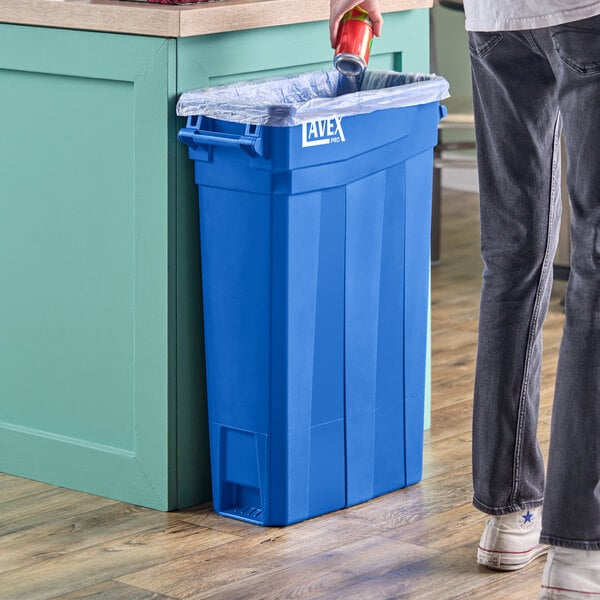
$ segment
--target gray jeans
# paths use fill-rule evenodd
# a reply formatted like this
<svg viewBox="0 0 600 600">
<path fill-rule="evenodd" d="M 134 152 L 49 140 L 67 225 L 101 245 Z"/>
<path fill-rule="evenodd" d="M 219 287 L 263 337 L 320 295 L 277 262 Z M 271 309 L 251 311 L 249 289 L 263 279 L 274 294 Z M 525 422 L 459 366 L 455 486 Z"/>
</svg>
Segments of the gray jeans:
<svg viewBox="0 0 600 600">
<path fill-rule="evenodd" d="M 481 244 L 484 266 L 474 398 L 473 433 L 474 506 L 489 514 L 502 514 L 544 504 L 542 542 L 573 548 L 600 550 L 600 16 L 554 27 L 526 31 L 470 33 L 481 207 Z M 560 136 L 563 126 L 568 156 L 568 185 L 572 208 L 571 233 L 572 248 L 570 276 L 566 296 L 566 317 L 558 365 L 546 482 L 543 460 L 537 441 L 537 427 L 542 349 L 542 326 L 548 307 L 552 283 L 552 266 L 560 224 Z"/>
</svg>

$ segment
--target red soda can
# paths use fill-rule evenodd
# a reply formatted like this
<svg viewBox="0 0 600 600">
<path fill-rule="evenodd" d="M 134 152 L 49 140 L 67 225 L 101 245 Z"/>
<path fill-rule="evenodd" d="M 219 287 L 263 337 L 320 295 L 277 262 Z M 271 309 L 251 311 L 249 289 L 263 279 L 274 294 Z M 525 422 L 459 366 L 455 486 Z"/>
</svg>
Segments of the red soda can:
<svg viewBox="0 0 600 600">
<path fill-rule="evenodd" d="M 367 11 L 357 6 L 345 14 L 341 20 L 333 63 L 339 72 L 347 76 L 359 76 L 366 70 L 369 59 L 373 35 L 373 27 Z"/>
</svg>

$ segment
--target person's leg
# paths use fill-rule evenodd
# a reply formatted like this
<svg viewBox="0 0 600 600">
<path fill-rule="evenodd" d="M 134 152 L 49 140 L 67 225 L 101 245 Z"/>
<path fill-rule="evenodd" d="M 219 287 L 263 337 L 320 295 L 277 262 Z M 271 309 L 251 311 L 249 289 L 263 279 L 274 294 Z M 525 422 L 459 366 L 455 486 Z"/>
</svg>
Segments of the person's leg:
<svg viewBox="0 0 600 600">
<path fill-rule="evenodd" d="M 544 489 L 543 461 L 537 442 L 537 421 L 543 321 L 547 311 L 552 282 L 552 263 L 557 241 L 560 220 L 559 183 L 559 139 L 560 129 L 555 78 L 546 57 L 537 51 L 529 34 L 519 32 L 469 33 L 472 64 L 481 209 L 481 247 L 484 264 L 473 410 L 473 464 L 474 506 L 491 515 L 502 515 L 542 505 Z"/>
<path fill-rule="evenodd" d="M 563 117 L 568 159 L 568 184 L 572 209 L 571 234 L 572 251 L 565 309 L 566 317 L 560 352 L 553 412 L 544 509 L 542 540 L 552 545 L 583 550 L 600 550 L 600 111 L 600 16 L 540 31 L 535 37 L 551 59 L 558 84 L 560 109 Z"/>
</svg>

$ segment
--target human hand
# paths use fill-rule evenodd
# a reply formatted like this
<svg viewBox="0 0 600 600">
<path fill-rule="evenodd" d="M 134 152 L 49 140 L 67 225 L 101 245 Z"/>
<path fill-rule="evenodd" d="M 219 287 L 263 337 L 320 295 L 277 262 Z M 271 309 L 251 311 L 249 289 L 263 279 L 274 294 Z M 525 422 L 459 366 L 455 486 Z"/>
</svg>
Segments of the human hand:
<svg viewBox="0 0 600 600">
<path fill-rule="evenodd" d="M 378 37 L 381 33 L 383 21 L 379 6 L 378 0 L 363 0 L 361 3 L 360 0 L 330 0 L 330 40 L 332 49 L 336 47 L 340 21 L 345 13 L 355 7 L 359 6 L 368 12 L 373 25 L 373 34 Z"/>
</svg>

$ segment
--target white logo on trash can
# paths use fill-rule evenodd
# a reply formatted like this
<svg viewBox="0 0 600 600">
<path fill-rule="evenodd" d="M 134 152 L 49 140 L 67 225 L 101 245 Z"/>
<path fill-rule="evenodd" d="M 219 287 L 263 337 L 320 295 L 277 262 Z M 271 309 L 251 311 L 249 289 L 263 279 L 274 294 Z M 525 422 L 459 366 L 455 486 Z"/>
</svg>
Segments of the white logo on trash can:
<svg viewBox="0 0 600 600">
<path fill-rule="evenodd" d="M 302 123 L 302 147 L 307 147 L 324 145 L 332 143 L 338 143 L 346 141 L 342 126 L 342 117 L 335 117 L 331 118 L 315 120 L 310 122 Z"/>
</svg>

